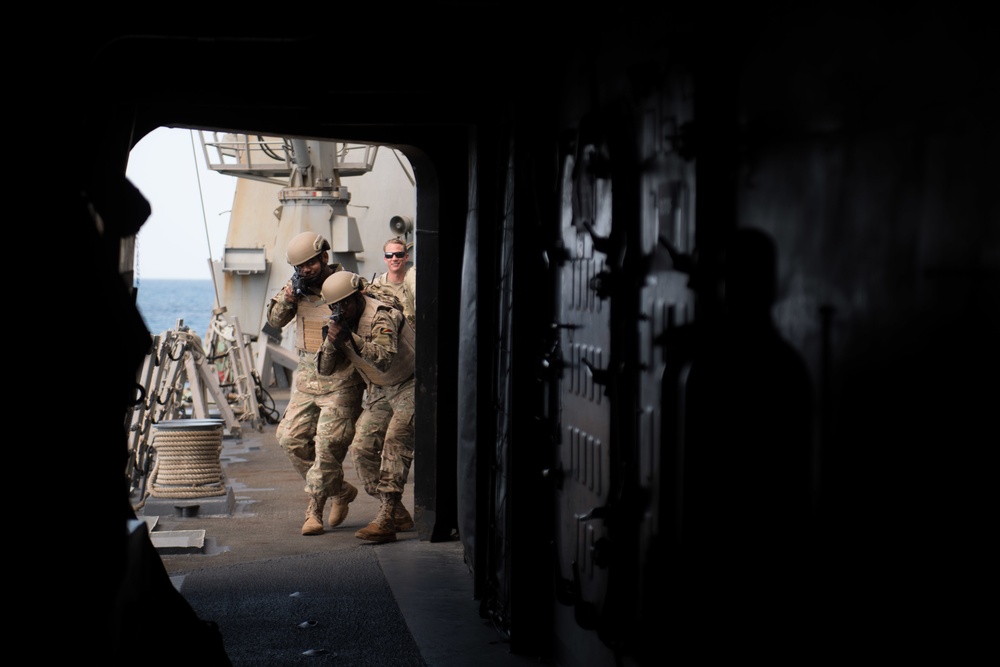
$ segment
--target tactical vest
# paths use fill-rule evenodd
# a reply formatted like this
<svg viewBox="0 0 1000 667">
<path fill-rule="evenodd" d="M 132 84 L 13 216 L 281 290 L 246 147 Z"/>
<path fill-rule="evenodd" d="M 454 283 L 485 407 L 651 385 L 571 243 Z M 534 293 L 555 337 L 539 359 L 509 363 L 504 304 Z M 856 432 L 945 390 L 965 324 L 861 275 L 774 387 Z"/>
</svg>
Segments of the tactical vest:
<svg viewBox="0 0 1000 667">
<path fill-rule="evenodd" d="M 325 300 L 320 295 L 308 295 L 302 297 L 297 304 L 295 343 L 297 349 L 314 353 L 319 350 L 323 340 L 322 329 L 329 319 L 331 313 Z"/>
<path fill-rule="evenodd" d="M 356 353 L 351 345 L 340 346 L 346 356 L 350 359 L 357 370 L 369 383 L 381 386 L 390 386 L 398 384 L 412 377 L 414 373 L 415 357 L 414 332 L 401 313 L 398 318 L 399 326 L 397 345 L 397 353 L 388 372 L 380 371 Z M 383 309 L 394 313 L 399 311 L 373 298 L 365 296 L 365 308 L 360 317 L 358 325 L 358 333 L 366 342 L 370 342 L 372 325 L 377 311 Z"/>
</svg>

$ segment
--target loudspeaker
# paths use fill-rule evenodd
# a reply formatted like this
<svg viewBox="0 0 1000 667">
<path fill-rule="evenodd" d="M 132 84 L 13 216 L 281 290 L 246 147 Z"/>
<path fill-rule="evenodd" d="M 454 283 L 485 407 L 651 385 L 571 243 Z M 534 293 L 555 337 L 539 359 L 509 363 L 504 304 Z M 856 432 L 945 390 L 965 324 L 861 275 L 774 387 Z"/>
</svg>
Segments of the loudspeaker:
<svg viewBox="0 0 1000 667">
<path fill-rule="evenodd" d="M 389 222 L 390 231 L 404 238 L 413 231 L 413 220 L 407 216 L 397 216 L 392 217 Z"/>
</svg>

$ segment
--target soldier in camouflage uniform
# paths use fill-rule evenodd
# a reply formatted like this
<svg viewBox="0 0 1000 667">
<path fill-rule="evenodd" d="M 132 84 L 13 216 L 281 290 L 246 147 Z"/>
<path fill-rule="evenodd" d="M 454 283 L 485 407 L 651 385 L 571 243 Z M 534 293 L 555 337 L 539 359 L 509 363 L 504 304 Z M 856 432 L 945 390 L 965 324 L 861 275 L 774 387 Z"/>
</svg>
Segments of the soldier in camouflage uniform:
<svg viewBox="0 0 1000 667">
<path fill-rule="evenodd" d="M 356 424 L 356 432 L 351 448 L 352 458 L 365 485 L 377 492 L 381 502 L 377 516 L 368 526 L 356 532 L 358 538 L 381 543 L 395 541 L 399 525 L 412 524 L 412 519 L 400 513 L 402 494 L 413 458 L 414 424 L 414 332 L 401 310 L 360 292 L 365 286 L 364 278 L 343 270 L 331 275 L 323 282 L 322 293 L 332 314 L 323 342 L 317 355 L 316 366 L 321 376 L 335 372 L 346 359 L 366 380 L 367 390 L 363 411 Z M 372 469 L 378 461 L 377 473 Z"/>
<path fill-rule="evenodd" d="M 372 284 L 383 287 L 397 297 L 402 306 L 404 314 L 411 325 L 415 330 L 415 266 L 406 267 L 410 255 L 405 241 L 399 237 L 393 237 L 384 243 L 383 250 L 387 271 L 372 280 Z"/>
<path fill-rule="evenodd" d="M 302 535 L 318 535 L 324 532 L 323 511 L 329 498 L 332 504 L 328 524 L 334 528 L 346 519 L 350 503 L 357 497 L 358 489 L 344 479 L 343 463 L 355 433 L 355 422 L 360 414 L 365 385 L 363 379 L 345 359 L 321 377 L 315 367 L 315 355 L 322 341 L 322 328 L 330 313 L 319 291 L 324 280 L 343 268 L 339 264 L 328 264 L 329 244 L 320 234 L 305 231 L 290 240 L 285 258 L 295 269 L 295 275 L 267 304 L 267 322 L 280 329 L 294 318 L 298 363 L 288 404 L 276 430 L 277 441 L 306 482 L 305 491 L 309 498 Z"/>
</svg>

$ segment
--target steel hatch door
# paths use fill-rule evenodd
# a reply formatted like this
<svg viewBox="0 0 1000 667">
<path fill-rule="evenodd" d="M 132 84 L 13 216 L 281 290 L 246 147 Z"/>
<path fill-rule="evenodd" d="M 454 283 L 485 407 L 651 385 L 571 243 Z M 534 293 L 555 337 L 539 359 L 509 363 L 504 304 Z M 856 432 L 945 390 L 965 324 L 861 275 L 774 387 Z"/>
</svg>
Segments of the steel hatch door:
<svg viewBox="0 0 1000 667">
<path fill-rule="evenodd" d="M 565 156 L 563 163 L 560 232 L 563 253 L 556 268 L 558 295 L 555 313 L 561 374 L 558 383 L 555 420 L 558 427 L 556 465 L 557 475 L 554 537 L 561 603 L 573 606 L 576 622 L 585 629 L 592 629 L 607 592 L 608 573 L 601 559 L 601 547 L 608 534 L 599 510 L 608 504 L 611 480 L 609 451 L 613 407 L 605 391 L 611 347 L 610 307 L 607 298 L 599 292 L 602 278 L 607 275 L 608 257 L 598 249 L 601 240 L 610 236 L 612 221 L 611 179 L 598 177 L 595 165 L 602 159 L 597 145 L 579 146 L 576 155 Z"/>
<path fill-rule="evenodd" d="M 643 637 L 643 628 L 657 634 L 655 606 L 663 602 L 665 575 L 658 560 L 675 529 L 675 503 L 679 488 L 675 476 L 678 382 L 689 350 L 695 300 L 690 275 L 694 246 L 694 165 L 682 142 L 682 128 L 692 117 L 689 79 L 683 76 L 667 77 L 636 109 L 641 134 L 639 168 L 613 170 L 606 147 L 580 144 L 562 159 L 559 247 L 553 263 L 557 287 L 555 314 L 558 343 L 554 355 L 560 367 L 552 417 L 557 438 L 554 537 L 561 604 L 573 607 L 574 626 L 590 632 L 568 632 L 560 641 L 572 664 L 601 664 L 612 644 L 656 642 L 656 636 Z M 612 200 L 612 173 L 616 200 Z"/>
</svg>

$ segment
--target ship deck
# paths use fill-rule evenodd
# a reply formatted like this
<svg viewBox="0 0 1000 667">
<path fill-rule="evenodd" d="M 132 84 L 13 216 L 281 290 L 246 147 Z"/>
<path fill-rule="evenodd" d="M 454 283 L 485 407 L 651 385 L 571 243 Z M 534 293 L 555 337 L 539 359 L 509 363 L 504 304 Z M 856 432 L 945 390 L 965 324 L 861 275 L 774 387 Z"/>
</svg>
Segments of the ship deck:
<svg viewBox="0 0 1000 667">
<path fill-rule="evenodd" d="M 224 436 L 220 459 L 227 496 L 179 501 L 150 496 L 136 509 L 136 516 L 145 521 L 151 540 L 173 584 L 200 618 L 217 623 L 233 667 L 297 665 L 405 665 L 503 667 L 538 663 L 537 659 L 511 654 L 507 640 L 479 610 L 480 604 L 473 596 L 473 574 L 464 561 L 461 541 L 432 542 L 421 539 L 416 531 L 398 533 L 396 542 L 375 544 L 358 539 L 353 534 L 376 516 L 378 501 L 360 492 L 344 524 L 315 537 L 300 535 L 307 500 L 301 479 L 275 440 L 276 425 L 265 423 L 261 431 L 246 427 L 238 437 Z M 288 400 L 288 390 L 268 390 L 279 415 Z M 349 456 L 345 464 L 346 479 L 359 484 Z M 403 495 L 404 505 L 414 512 L 412 483 Z"/>
</svg>

